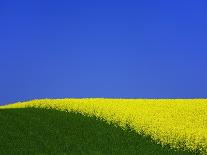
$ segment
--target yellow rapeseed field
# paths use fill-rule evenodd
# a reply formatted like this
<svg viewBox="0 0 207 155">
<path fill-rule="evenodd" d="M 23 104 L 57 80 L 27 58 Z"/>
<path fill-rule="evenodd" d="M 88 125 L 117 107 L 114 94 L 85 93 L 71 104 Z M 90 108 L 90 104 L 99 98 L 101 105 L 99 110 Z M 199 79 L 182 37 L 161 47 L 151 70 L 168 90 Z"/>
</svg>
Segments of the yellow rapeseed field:
<svg viewBox="0 0 207 155">
<path fill-rule="evenodd" d="M 3 106 L 0 106 L 0 108 L 22 108 L 29 107 L 52 108 L 65 111 L 73 111 L 81 113 L 90 116 L 94 115 L 101 119 L 103 119 L 110 123 L 114 123 L 124 128 L 127 126 L 129 126 L 137 132 L 142 134 L 151 136 L 154 140 L 163 145 L 170 144 L 170 146 L 174 148 L 178 148 L 194 150 L 199 150 L 203 152 L 207 152 L 207 99 L 111 99 L 95 98 L 91 99 L 90 98 L 86 99 L 47 99 L 35 100 L 24 102 L 20 102 Z"/>
</svg>

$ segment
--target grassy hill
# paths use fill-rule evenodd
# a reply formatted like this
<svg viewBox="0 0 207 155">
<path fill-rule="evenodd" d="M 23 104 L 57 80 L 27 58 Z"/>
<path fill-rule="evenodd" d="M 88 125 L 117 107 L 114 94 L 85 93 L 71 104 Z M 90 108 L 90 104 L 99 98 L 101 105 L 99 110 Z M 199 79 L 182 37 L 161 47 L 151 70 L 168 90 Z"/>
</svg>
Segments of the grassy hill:
<svg viewBox="0 0 207 155">
<path fill-rule="evenodd" d="M 198 153 L 207 154 L 207 99 L 105 99 L 101 98 L 77 99 L 45 99 L 20 102 L 3 106 L 0 106 L 0 133 L 2 133 L 0 137 L 1 145 L 0 154 L 9 151 L 22 154 L 22 151 L 26 151 L 26 154 L 33 152 L 50 154 L 52 152 L 66 154 L 144 154 L 194 154 Z"/>
<path fill-rule="evenodd" d="M 154 142 L 149 138 L 140 135 L 129 129 L 124 130 L 120 127 L 108 124 L 102 120 L 98 120 L 95 116 L 89 117 L 73 112 L 65 112 L 51 109 L 33 108 L 26 108 L 18 109 L 12 108 L 14 109 L 0 109 L 0 155 L 15 154 L 15 155 L 32 154 L 75 154 L 79 155 L 84 154 L 99 155 L 103 154 L 110 155 L 108 154 L 126 155 L 130 154 L 147 155 L 147 154 L 156 155 L 193 154 L 192 152 L 184 151 L 177 151 L 171 150 L 168 146 L 164 147 Z"/>
</svg>

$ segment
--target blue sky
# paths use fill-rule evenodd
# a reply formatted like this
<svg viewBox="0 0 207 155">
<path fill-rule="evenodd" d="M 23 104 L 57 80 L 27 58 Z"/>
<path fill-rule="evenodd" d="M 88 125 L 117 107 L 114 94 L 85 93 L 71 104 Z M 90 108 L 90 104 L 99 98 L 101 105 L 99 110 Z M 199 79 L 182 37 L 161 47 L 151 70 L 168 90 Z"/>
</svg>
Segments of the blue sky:
<svg viewBox="0 0 207 155">
<path fill-rule="evenodd" d="M 203 0 L 174 0 L 170 1 L 160 0 L 137 1 L 125 0 L 106 0 L 102 1 L 98 0 L 94 1 L 88 0 L 55 0 L 33 0 L 29 1 L 23 0 L 16 1 L 8 0 L 0 0 L 0 7 L 0 104 L 39 98 L 89 97 L 132 98 L 188 98 L 207 97 L 207 14 L 207 2 Z"/>
</svg>

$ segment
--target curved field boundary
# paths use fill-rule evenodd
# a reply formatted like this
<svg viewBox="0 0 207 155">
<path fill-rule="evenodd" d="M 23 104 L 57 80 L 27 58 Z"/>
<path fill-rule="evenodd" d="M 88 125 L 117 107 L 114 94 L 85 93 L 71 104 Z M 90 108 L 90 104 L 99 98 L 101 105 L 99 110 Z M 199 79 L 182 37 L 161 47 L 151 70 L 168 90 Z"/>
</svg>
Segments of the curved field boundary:
<svg viewBox="0 0 207 155">
<path fill-rule="evenodd" d="M 64 111 L 71 111 L 81 113 L 88 116 L 95 116 L 108 122 L 108 123 L 112 123 L 117 124 L 124 129 L 129 126 L 129 127 L 137 132 L 137 133 L 142 134 L 149 136 L 158 143 L 164 146 L 169 145 L 173 148 L 177 149 L 190 150 L 196 152 L 200 151 L 204 153 L 207 152 L 207 99 L 102 99 L 49 99 L 35 100 L 26 102 L 7 105 L 0 108 L 23 108 L 27 107 L 50 108 L 56 109 Z"/>
</svg>

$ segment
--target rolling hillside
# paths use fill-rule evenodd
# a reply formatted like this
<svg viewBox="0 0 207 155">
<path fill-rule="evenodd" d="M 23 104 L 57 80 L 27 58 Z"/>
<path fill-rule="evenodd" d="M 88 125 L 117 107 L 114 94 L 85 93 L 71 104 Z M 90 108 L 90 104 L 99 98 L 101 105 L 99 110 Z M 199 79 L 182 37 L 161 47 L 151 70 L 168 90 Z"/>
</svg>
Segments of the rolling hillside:
<svg viewBox="0 0 207 155">
<path fill-rule="evenodd" d="M 139 132 L 135 125 L 133 128 L 133 119 L 124 120 L 126 114 L 129 114 L 129 110 L 135 100 L 88 99 L 74 99 L 52 100 L 46 99 L 48 100 L 36 100 L 27 102 L 12 104 L 0 107 L 0 154 L 83 154 L 153 154 L 199 154 L 199 152 L 205 153 L 203 147 L 206 143 L 200 146 L 200 151 L 196 144 L 192 144 L 192 146 L 196 146 L 198 149 L 192 149 L 188 146 L 184 147 L 186 143 L 182 143 L 186 141 L 176 142 L 176 146 L 180 143 L 180 147 L 174 148 L 169 138 L 169 143 L 161 143 L 164 138 L 159 141 L 155 139 L 156 137 L 152 134 L 146 134 L 149 129 L 144 130 L 140 128 Z M 152 101 L 156 105 L 154 108 L 149 102 L 145 101 L 145 105 L 151 105 L 146 111 L 150 113 L 144 115 L 144 109 L 136 111 L 141 113 L 143 117 L 149 117 L 156 111 L 155 107 L 159 107 L 161 110 L 166 107 L 157 103 L 159 101 Z M 116 115 L 109 115 L 106 110 L 117 114 L 122 112 L 121 120 L 120 121 Z M 144 103 L 136 99 L 136 104 L 139 108 L 143 108 L 140 103 Z M 118 108 L 116 102 L 121 107 L 125 106 L 125 111 Z M 193 108 L 190 103 L 187 107 L 187 111 Z M 176 105 L 173 110 L 183 110 L 182 106 L 176 109 Z M 146 125 L 150 123 L 150 119 L 145 119 Z M 163 123 L 164 119 L 159 118 L 160 123 Z M 156 131 L 159 131 L 162 126 L 158 126 Z M 194 121 L 195 126 L 199 124 L 199 119 L 198 122 Z M 198 129 L 192 128 L 196 131 L 204 126 L 200 126 Z M 205 105 L 202 99 L 201 107 Z M 155 125 L 157 125 L 157 120 L 154 118 Z M 133 115 L 133 109 L 131 112 L 129 116 Z M 127 100 L 128 107 L 124 104 Z M 137 118 L 141 119 L 138 114 L 136 114 Z M 205 135 L 201 135 L 201 138 L 205 138 Z M 187 104 L 182 101 L 182 105 Z M 181 134 L 185 130 L 179 131 Z M 194 104 L 199 101 L 197 99 Z M 172 119 L 167 122 L 170 123 Z M 172 131 L 172 138 L 174 135 Z M 166 135 L 164 132 L 162 136 Z M 200 111 L 201 114 L 204 111 Z M 192 122 L 186 122 L 189 124 Z M 179 119 L 182 121 L 183 118 Z"/>
</svg>

